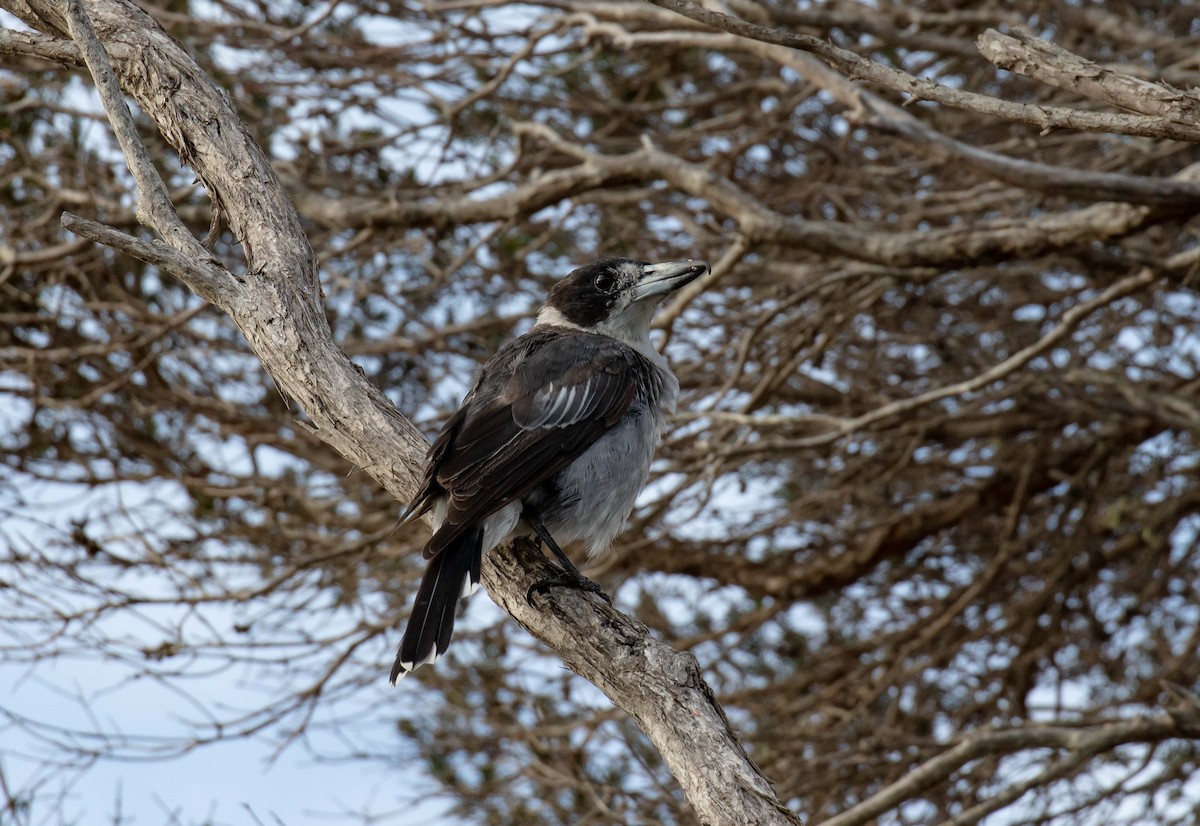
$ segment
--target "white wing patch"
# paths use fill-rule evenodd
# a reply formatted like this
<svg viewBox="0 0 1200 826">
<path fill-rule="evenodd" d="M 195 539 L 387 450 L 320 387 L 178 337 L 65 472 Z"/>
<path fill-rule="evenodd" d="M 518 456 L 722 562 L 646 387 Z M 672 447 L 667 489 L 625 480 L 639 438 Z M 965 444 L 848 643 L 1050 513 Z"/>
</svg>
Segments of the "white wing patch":
<svg viewBox="0 0 1200 826">
<path fill-rule="evenodd" d="M 594 377 L 589 377 L 582 385 L 574 384 L 566 386 L 552 384 L 545 386 L 538 390 L 533 399 L 533 409 L 527 418 L 516 423 L 526 429 L 568 426 L 577 422 L 591 409 L 595 407 L 592 389 L 595 384 Z"/>
<path fill-rule="evenodd" d="M 589 377 L 581 388 L 572 388 L 572 392 L 565 412 L 565 418 L 571 421 L 577 421 L 586 408 L 593 381 L 592 377 Z M 575 389 L 579 390 L 577 404 L 576 402 Z"/>
<path fill-rule="evenodd" d="M 543 415 L 545 425 L 558 426 L 563 422 L 564 414 L 569 407 L 575 395 L 576 388 L 572 386 L 565 389 L 558 389 Z"/>
</svg>

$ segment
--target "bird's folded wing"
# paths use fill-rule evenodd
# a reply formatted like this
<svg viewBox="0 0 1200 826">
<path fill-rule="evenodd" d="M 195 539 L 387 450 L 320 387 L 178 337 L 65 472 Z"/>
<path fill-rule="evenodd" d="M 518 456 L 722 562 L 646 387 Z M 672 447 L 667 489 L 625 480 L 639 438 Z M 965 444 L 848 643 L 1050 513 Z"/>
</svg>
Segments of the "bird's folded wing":
<svg viewBox="0 0 1200 826">
<path fill-rule="evenodd" d="M 606 337 L 576 333 L 550 337 L 525 353 L 497 395 L 464 408 L 464 416 L 447 438 L 432 470 L 438 486 L 450 495 L 446 520 L 426 549 L 426 557 L 432 557 L 469 527 L 509 503 L 524 496 L 579 456 L 627 412 L 635 396 L 637 357 L 630 349 Z"/>
<path fill-rule="evenodd" d="M 463 405 L 444 425 L 427 452 L 425 468 L 420 486 L 417 492 L 400 518 L 402 524 L 414 521 L 430 510 L 434 498 L 442 491 L 436 480 L 436 472 L 465 417 L 471 397 L 468 396 Z"/>
</svg>

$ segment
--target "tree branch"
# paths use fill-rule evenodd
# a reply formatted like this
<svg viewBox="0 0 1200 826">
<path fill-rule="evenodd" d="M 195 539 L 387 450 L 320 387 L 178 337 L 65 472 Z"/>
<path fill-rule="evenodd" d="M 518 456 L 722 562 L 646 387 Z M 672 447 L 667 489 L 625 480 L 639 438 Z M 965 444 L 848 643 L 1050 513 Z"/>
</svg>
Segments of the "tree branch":
<svg viewBox="0 0 1200 826">
<path fill-rule="evenodd" d="M 977 39 L 977 47 L 983 56 L 998 67 L 1057 88 L 1066 89 L 1096 100 L 1155 118 L 1186 130 L 1187 140 L 1200 140 L 1200 97 L 1194 92 L 1177 89 L 1164 82 L 1155 83 L 1108 69 L 1056 45 L 1015 29 L 1010 36 L 989 28 Z"/>
<path fill-rule="evenodd" d="M 64 211 L 61 217 L 61 223 L 64 228 L 82 237 L 111 248 L 157 267 L 186 283 L 194 283 L 197 294 L 214 303 L 236 300 L 230 285 L 235 279 L 220 263 L 206 254 L 204 258 L 197 260 L 160 242 L 147 242 L 106 225 Z"/>
<path fill-rule="evenodd" d="M 553 600 L 539 600 L 533 609 L 526 602 L 523 587 L 494 589 L 489 581 L 488 591 L 497 603 L 534 636 L 556 650 L 570 669 L 594 684 L 617 705 L 632 715 L 661 753 L 703 824 L 801 824 L 801 820 L 779 802 L 771 785 L 743 749 L 722 708 L 706 681 L 694 656 L 653 639 L 646 627 L 598 598 L 580 591 L 556 590 Z M 526 583 L 553 574 L 556 570 L 531 543 L 518 541 L 508 553 L 491 553 L 484 561 L 485 580 Z"/>
<path fill-rule="evenodd" d="M 1050 349 L 1070 333 L 1091 313 L 1153 283 L 1158 276 L 1148 268 L 1114 283 L 1097 295 L 1068 309 L 1054 327 L 1036 341 L 971 378 L 912 397 L 895 400 L 858 416 L 833 420 L 823 415 L 817 422 L 826 426 L 832 421 L 837 422 L 836 427 L 815 436 L 773 443 L 775 448 L 792 450 L 821 446 L 940 400 L 975 392 L 1010 375 Z M 755 452 L 763 449 L 763 442 L 750 445 L 734 445 L 718 452 L 724 456 Z M 796 417 L 798 423 L 804 417 Z"/>
<path fill-rule="evenodd" d="M 162 202 L 124 104 L 106 77 L 101 42 L 111 57 L 121 83 L 220 203 L 245 250 L 247 271 L 236 287 L 211 298 L 233 319 L 280 388 L 303 406 L 319 436 L 403 502 L 411 495 L 427 444 L 418 431 L 362 375 L 335 345 L 322 310 L 315 259 L 281 183 L 228 100 L 191 59 L 153 20 L 126 0 L 92 0 L 85 15 L 78 0 L 57 3 L 35 0 L 28 5 L 52 28 L 72 32 L 102 86 L 102 98 L 140 186 L 155 202 L 143 219 L 159 224 L 168 219 L 158 212 L 171 206 Z M 692 656 L 653 640 L 645 627 L 596 600 L 565 591 L 536 611 L 525 603 L 526 587 L 545 572 L 548 563 L 528 547 L 489 555 L 483 578 L 493 599 L 536 636 L 554 647 L 568 664 L 636 718 L 672 768 L 703 824 L 797 824 L 800 820 L 779 803 L 770 786 L 744 752 Z M 180 261 L 177 254 L 72 216 L 67 225 L 175 272 L 200 295 L 205 287 Z"/>
<path fill-rule="evenodd" d="M 87 3 L 87 18 L 115 67 L 121 84 L 197 174 L 215 200 L 225 204 L 230 227 L 243 244 L 247 272 L 236 285 L 231 277 L 217 294 L 181 260 L 129 237 L 69 218 L 72 229 L 103 236 L 123 250 L 168 269 L 196 293 L 220 306 L 239 327 L 281 391 L 301 405 L 319 436 L 357 466 L 370 472 L 392 495 L 404 500 L 415 488 L 412 468 L 418 466 L 428 443 L 414 426 L 400 415 L 381 392 L 369 384 L 334 343 L 320 303 L 315 259 L 296 213 L 270 163 L 225 97 L 179 45 L 143 11 L 121 0 Z M 28 5 L 50 31 L 69 28 L 63 6 L 39 0 Z M 105 101 L 111 120 L 121 118 L 109 105 L 112 97 Z M 196 261 L 212 260 L 207 250 L 196 254 Z"/>
<path fill-rule="evenodd" d="M 991 260 L 1033 256 L 1070 246 L 1119 237 L 1140 228 L 1157 213 L 1149 207 L 1123 203 L 1099 203 L 1079 209 L 1041 215 L 1033 221 L 1008 218 L 978 221 L 970 225 L 914 231 L 874 231 L 844 222 L 806 219 L 770 210 L 731 181 L 709 169 L 650 146 L 620 155 L 599 155 L 562 139 L 544 125 L 517 124 L 513 131 L 542 140 L 555 149 L 578 159 L 577 165 L 540 174 L 502 194 L 486 198 L 398 199 L 388 196 L 339 199 L 306 189 L 299 181 L 292 190 L 304 215 L 332 228 L 440 226 L 506 220 L 531 213 L 579 193 L 629 184 L 664 180 L 682 192 L 707 200 L 716 212 L 739 223 L 739 233 L 750 243 L 769 243 L 840 255 L 892 267 L 936 266 L 949 267 Z M 1200 164 L 1173 176 L 1182 183 L 1200 178 Z"/>
<path fill-rule="evenodd" d="M 189 255 L 204 257 L 204 250 L 189 233 L 174 211 L 171 198 L 141 139 L 120 89 L 107 54 L 97 39 L 90 20 L 79 0 L 64 0 L 69 34 L 79 47 L 96 87 L 116 137 L 136 183 L 138 199 L 136 215 L 139 222 L 156 231 L 178 252 Z"/>
<path fill-rule="evenodd" d="M 1172 738 L 1190 738 L 1196 735 L 1197 722 L 1194 714 L 1168 714 L 1164 713 L 1074 728 L 1053 725 L 1027 726 L 1004 730 L 981 730 L 964 736 L 957 744 L 925 762 L 898 780 L 847 811 L 821 822 L 820 826 L 861 826 L 902 803 L 943 782 L 966 763 L 991 755 L 1046 748 L 1066 750 L 1067 754 L 1030 779 L 1012 785 L 999 794 L 950 821 L 957 826 L 976 822 L 985 815 L 1018 798 L 1033 787 L 1047 783 L 1094 755 L 1131 742 L 1157 742 Z"/>
<path fill-rule="evenodd" d="M 333 221 L 333 226 L 403 226 L 497 220 L 528 213 L 580 191 L 625 183 L 664 180 L 680 191 L 707 200 L 714 210 L 738 222 L 739 234 L 750 244 L 769 243 L 840 255 L 893 267 L 935 266 L 950 267 L 989 259 L 1036 255 L 1069 246 L 1118 237 L 1138 229 L 1158 213 L 1149 207 L 1120 203 L 1101 203 L 1070 211 L 1038 216 L 1036 221 L 1004 219 L 986 220 L 967 226 L 914 231 L 872 231 L 842 222 L 805 219 L 772 211 L 733 182 L 710 169 L 649 145 L 622 155 L 602 155 L 566 140 L 544 124 L 520 123 L 513 126 L 517 136 L 542 141 L 552 149 L 577 159 L 577 165 L 539 176 L 505 194 L 486 199 L 464 198 L 408 202 L 391 199 L 358 199 L 339 209 L 339 202 L 313 192 L 299 196 L 308 214 Z M 1181 171 L 1170 180 L 1194 187 L 1200 172 L 1200 163 Z"/>
<path fill-rule="evenodd" d="M 48 61 L 59 65 L 71 67 L 80 67 L 85 65 L 81 55 L 74 43 L 34 32 L 16 31 L 0 27 L 0 56 L 29 58 Z"/>
<path fill-rule="evenodd" d="M 960 159 L 1002 181 L 1029 189 L 1054 191 L 1081 199 L 1121 201 L 1151 205 L 1193 206 L 1200 198 L 1200 184 L 1159 180 L 1138 176 L 1080 170 L 1016 159 L 970 146 L 941 133 L 891 103 L 830 70 L 814 58 L 804 55 L 802 73 L 836 96 L 853 110 L 865 112 L 875 126 L 889 129 L 910 139 L 918 149 Z M 949 101 L 936 84 L 915 78 L 905 79 L 902 72 L 884 67 L 815 37 L 779 31 L 701 7 L 691 0 L 649 0 L 649 2 L 701 23 L 746 38 L 816 56 L 839 72 L 890 87 L 907 89 L 917 99 Z"/>
</svg>

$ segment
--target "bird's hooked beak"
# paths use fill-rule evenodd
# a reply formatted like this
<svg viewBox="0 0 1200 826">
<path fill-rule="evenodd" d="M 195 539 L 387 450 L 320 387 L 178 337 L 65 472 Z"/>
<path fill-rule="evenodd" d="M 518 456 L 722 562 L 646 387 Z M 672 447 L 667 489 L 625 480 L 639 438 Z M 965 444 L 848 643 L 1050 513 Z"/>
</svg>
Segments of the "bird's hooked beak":
<svg viewBox="0 0 1200 826">
<path fill-rule="evenodd" d="M 663 262 L 644 266 L 638 282 L 634 287 L 633 299 L 635 302 L 650 298 L 662 297 L 679 289 L 699 277 L 709 272 L 709 265 L 706 261 L 690 259 L 686 261 Z"/>
</svg>

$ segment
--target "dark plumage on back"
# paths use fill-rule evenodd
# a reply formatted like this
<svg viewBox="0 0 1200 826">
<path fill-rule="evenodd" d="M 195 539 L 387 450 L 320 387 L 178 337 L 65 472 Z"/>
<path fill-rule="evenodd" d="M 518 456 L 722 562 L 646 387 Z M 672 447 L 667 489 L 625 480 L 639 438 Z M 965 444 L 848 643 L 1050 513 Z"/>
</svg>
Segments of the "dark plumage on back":
<svg viewBox="0 0 1200 826">
<path fill-rule="evenodd" d="M 460 409 L 448 420 L 431 447 L 421 487 L 404 515 L 410 519 L 432 512 L 436 528 L 422 555 L 429 561 L 390 677 L 393 681 L 444 652 L 452 634 L 456 599 L 478 588 L 483 553 L 518 531 L 532 532 L 545 541 L 569 572 L 546 583 L 597 589 L 577 572 L 558 544 L 587 539 L 593 556 L 604 552 L 625 521 L 646 478 L 664 412 L 672 410 L 679 385 L 648 339 L 649 323 L 660 299 L 708 269 L 702 261 L 653 265 L 624 259 L 604 259 L 574 271 L 553 288 L 533 330 L 505 346 L 485 364 Z"/>
<path fill-rule="evenodd" d="M 490 372 L 509 376 L 490 398 L 476 398 L 474 393 L 443 429 L 431 450 L 424 484 L 409 510 L 424 511 L 435 496 L 448 496 L 449 505 L 443 522 L 425 548 L 424 557 L 432 558 L 472 524 L 527 493 L 570 462 L 626 413 L 635 395 L 634 373 L 648 371 L 635 352 L 604 336 L 576 333 L 564 328 L 545 328 L 532 330 L 498 353 L 484 368 L 479 381 L 482 385 Z M 564 347 L 564 338 L 570 338 L 570 347 Z"/>
</svg>

